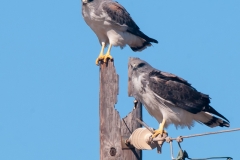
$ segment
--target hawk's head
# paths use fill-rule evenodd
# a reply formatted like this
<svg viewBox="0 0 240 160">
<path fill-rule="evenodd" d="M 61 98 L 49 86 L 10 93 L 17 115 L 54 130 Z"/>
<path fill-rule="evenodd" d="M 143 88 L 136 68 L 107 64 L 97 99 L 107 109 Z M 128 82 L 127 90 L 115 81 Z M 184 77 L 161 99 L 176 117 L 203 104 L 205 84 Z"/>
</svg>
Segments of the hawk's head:
<svg viewBox="0 0 240 160">
<path fill-rule="evenodd" d="M 138 58 L 134 58 L 132 56 L 129 60 L 128 67 L 129 75 L 133 75 L 138 77 L 140 74 L 147 73 L 153 69 L 151 65 L 150 65 L 145 61 L 142 60 Z"/>
</svg>

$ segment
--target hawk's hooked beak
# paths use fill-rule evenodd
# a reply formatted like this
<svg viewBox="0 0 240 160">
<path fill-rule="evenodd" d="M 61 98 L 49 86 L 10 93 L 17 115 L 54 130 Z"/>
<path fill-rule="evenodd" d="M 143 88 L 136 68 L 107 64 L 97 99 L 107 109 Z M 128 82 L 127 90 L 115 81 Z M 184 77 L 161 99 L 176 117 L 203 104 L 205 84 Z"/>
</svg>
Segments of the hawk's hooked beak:
<svg viewBox="0 0 240 160">
<path fill-rule="evenodd" d="M 88 2 L 88 0 L 82 0 L 83 4 L 87 4 Z"/>
<path fill-rule="evenodd" d="M 93 1 L 94 0 L 82 0 L 82 3 L 85 4 L 86 4 Z"/>
<path fill-rule="evenodd" d="M 133 63 L 134 64 L 131 64 L 132 69 L 135 70 L 137 68 L 137 64 Z"/>
</svg>

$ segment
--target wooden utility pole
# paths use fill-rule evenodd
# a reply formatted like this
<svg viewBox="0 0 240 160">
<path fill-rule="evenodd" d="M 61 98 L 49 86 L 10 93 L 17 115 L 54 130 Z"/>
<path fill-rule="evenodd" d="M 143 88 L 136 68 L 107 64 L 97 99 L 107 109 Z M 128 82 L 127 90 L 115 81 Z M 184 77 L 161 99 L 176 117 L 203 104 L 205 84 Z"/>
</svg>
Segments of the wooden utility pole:
<svg viewBox="0 0 240 160">
<path fill-rule="evenodd" d="M 100 63 L 100 102 L 99 106 L 100 118 L 100 160 L 142 160 L 142 151 L 134 148 L 130 148 L 126 146 L 123 142 L 125 138 L 129 138 L 133 131 L 141 126 L 136 120 L 136 118 L 142 119 L 142 107 L 140 103 L 138 103 L 136 108 L 134 108 L 132 112 L 128 114 L 125 118 L 121 119 L 119 113 L 114 107 L 117 102 L 117 97 L 119 89 L 118 83 L 119 81 L 119 77 L 116 72 L 113 61 L 108 60 L 108 63 Z M 129 89 L 129 94 L 131 97 L 131 92 Z M 130 106 L 122 106 L 125 107 L 132 107 Z M 131 83 L 129 81 L 129 86 Z M 133 104 L 128 104 L 131 105 Z"/>
</svg>

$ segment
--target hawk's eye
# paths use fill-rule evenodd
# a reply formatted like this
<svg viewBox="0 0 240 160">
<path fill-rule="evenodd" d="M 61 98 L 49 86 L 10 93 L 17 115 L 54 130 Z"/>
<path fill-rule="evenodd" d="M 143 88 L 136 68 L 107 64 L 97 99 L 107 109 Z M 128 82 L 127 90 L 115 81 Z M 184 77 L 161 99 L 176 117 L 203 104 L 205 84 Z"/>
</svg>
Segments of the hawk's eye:
<svg viewBox="0 0 240 160">
<path fill-rule="evenodd" d="M 145 64 L 146 63 L 142 63 L 138 64 L 137 68 L 143 67 Z"/>
</svg>

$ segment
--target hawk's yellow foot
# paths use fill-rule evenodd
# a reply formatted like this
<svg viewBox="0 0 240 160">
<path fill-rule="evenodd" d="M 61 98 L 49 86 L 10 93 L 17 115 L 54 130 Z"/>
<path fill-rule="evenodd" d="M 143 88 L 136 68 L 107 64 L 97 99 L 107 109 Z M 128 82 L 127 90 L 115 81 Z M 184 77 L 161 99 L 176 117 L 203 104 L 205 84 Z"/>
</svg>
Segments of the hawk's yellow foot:
<svg viewBox="0 0 240 160">
<path fill-rule="evenodd" d="M 102 43 L 102 47 L 99 55 L 98 58 L 97 58 L 95 63 L 97 64 L 95 65 L 99 65 L 99 61 L 105 60 L 104 59 L 104 57 L 103 52 L 105 47 L 105 43 L 103 41 Z"/>
<path fill-rule="evenodd" d="M 164 130 L 164 126 L 166 121 L 167 120 L 163 119 L 161 124 L 159 125 L 159 129 L 155 130 L 152 136 L 152 138 L 154 138 L 158 136 L 159 134 L 162 135 L 164 133 L 168 133 Z"/>
<path fill-rule="evenodd" d="M 99 65 L 99 61 L 103 61 L 105 56 L 104 55 L 100 53 L 100 54 L 96 60 L 96 65 Z"/>
<path fill-rule="evenodd" d="M 159 134 L 162 135 L 164 133 L 168 133 L 164 130 L 159 128 L 160 129 L 155 130 L 152 136 L 152 138 L 156 138 Z"/>
<path fill-rule="evenodd" d="M 106 63 L 108 59 L 112 60 L 113 59 L 111 55 L 110 56 L 111 47 L 112 49 L 112 44 L 110 44 L 107 52 L 104 56 L 104 63 Z"/>
</svg>

